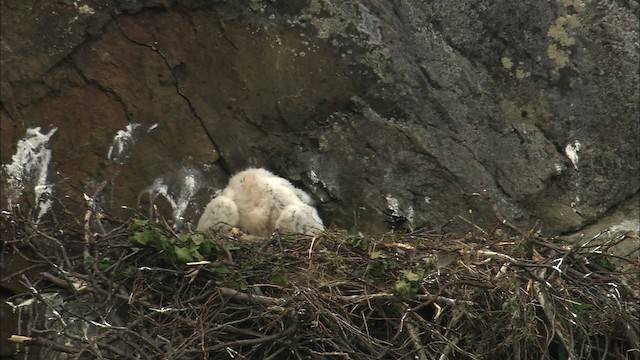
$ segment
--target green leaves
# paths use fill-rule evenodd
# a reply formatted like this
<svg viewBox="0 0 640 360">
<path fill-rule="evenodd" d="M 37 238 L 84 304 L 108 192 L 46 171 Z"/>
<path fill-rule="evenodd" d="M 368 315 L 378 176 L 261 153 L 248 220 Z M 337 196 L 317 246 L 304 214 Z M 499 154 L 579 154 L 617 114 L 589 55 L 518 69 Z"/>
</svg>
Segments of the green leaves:
<svg viewBox="0 0 640 360">
<path fill-rule="evenodd" d="M 585 254 L 585 258 L 591 262 L 596 264 L 600 266 L 609 271 L 614 272 L 616 271 L 616 267 L 614 263 L 611 262 L 610 258 L 611 257 L 604 254 L 596 253 L 595 252 L 591 253 Z"/>
<path fill-rule="evenodd" d="M 397 280 L 395 284 L 395 289 L 401 296 L 409 298 L 414 297 L 416 293 L 412 283 L 406 280 L 401 278 L 402 279 Z"/>
<path fill-rule="evenodd" d="M 108 257 L 107 257 L 100 259 L 100 260 L 97 264 L 97 269 L 102 272 L 105 272 L 115 264 L 115 261 Z M 95 262 L 95 257 L 88 255 L 85 260 L 88 265 L 93 265 Z"/>
<path fill-rule="evenodd" d="M 174 245 L 174 249 L 173 249 L 176 256 L 176 261 L 178 262 L 185 263 L 194 261 L 194 257 L 191 253 L 190 249 L 186 248 L 182 248 Z M 202 258 L 200 255 L 200 259 L 196 259 L 198 260 L 202 260 Z"/>
<path fill-rule="evenodd" d="M 421 283 L 424 276 L 424 269 L 420 268 L 417 268 L 413 270 L 401 270 L 402 277 L 397 280 L 395 284 L 395 289 L 401 296 L 409 298 L 414 298 L 419 291 Z"/>
<path fill-rule="evenodd" d="M 389 260 L 387 255 L 380 251 L 374 251 L 369 254 L 371 260 L 366 266 L 358 268 L 354 272 L 354 276 L 359 277 L 363 277 L 366 275 L 376 278 L 384 276 L 392 267 L 395 267 L 395 264 Z"/>
<path fill-rule="evenodd" d="M 163 246 L 167 241 L 165 236 L 157 229 L 149 224 L 149 222 L 145 220 L 134 220 L 134 224 L 128 229 L 134 232 L 133 236 L 131 237 L 130 241 L 132 245 L 143 246 L 152 246 L 158 248 L 163 248 Z"/>
<path fill-rule="evenodd" d="M 401 270 L 401 272 L 404 276 L 405 279 L 410 282 L 420 282 L 422 279 L 424 275 L 424 270 L 419 268 L 419 272 L 415 272 L 408 270 Z"/>
<path fill-rule="evenodd" d="M 289 285 L 289 281 L 286 270 L 282 269 L 274 269 L 271 273 L 269 277 L 269 281 L 274 284 L 279 285 L 283 287 L 288 287 Z"/>
<path fill-rule="evenodd" d="M 134 219 L 132 225 L 128 230 L 133 233 L 130 239 L 130 243 L 135 247 L 150 247 L 155 249 L 160 252 L 163 261 L 169 264 L 184 263 L 203 260 L 205 257 L 214 256 L 223 252 L 223 249 L 202 233 L 187 234 L 176 237 L 172 236 L 168 236 L 160 229 L 152 224 L 147 220 Z"/>
<path fill-rule="evenodd" d="M 595 309 L 595 305 L 588 303 L 580 303 L 578 302 L 574 304 L 576 311 L 580 313 L 589 311 Z"/>
<path fill-rule="evenodd" d="M 369 243 L 367 239 L 363 237 L 353 235 L 355 236 L 350 236 L 348 239 L 349 243 L 354 247 L 359 249 L 363 251 L 368 251 L 369 249 Z"/>
</svg>

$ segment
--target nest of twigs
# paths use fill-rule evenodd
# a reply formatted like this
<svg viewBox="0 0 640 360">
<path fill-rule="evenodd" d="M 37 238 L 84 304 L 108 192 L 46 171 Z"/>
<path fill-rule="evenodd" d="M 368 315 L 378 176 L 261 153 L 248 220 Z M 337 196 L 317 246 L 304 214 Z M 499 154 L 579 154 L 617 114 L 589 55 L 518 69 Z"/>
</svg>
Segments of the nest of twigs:
<svg viewBox="0 0 640 360">
<path fill-rule="evenodd" d="M 4 219 L 15 229 L 16 239 L 5 241 L 4 254 L 18 252 L 35 263 L 49 266 L 38 278 L 21 277 L 31 292 L 13 296 L 15 307 L 27 301 L 39 305 L 39 315 L 14 340 L 24 349 L 46 353 L 48 358 L 107 359 L 326 359 L 636 359 L 640 356 L 637 264 L 607 255 L 607 249 L 623 239 L 568 245 L 509 227 L 462 238 L 421 231 L 387 234 L 374 238 L 334 230 L 312 237 L 273 234 L 268 240 L 237 234 L 177 234 L 166 224 L 137 220 L 111 221 L 89 211 L 76 233 L 36 226 L 12 214 Z"/>
</svg>

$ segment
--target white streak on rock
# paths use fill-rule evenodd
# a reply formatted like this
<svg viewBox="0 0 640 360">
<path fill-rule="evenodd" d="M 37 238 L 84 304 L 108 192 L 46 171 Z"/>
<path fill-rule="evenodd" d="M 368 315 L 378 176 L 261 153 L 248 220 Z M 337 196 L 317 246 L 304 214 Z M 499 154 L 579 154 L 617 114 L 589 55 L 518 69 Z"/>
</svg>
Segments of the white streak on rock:
<svg viewBox="0 0 640 360">
<path fill-rule="evenodd" d="M 628 220 L 624 220 L 618 224 L 611 227 L 609 231 L 613 233 L 622 233 L 631 232 L 635 234 L 636 235 L 640 235 L 640 220 L 632 220 L 626 219 Z"/>
<path fill-rule="evenodd" d="M 326 183 L 324 179 L 313 170 L 309 170 L 308 174 L 309 178 L 314 185 L 319 185 L 319 187 L 327 191 L 314 192 L 320 201 L 324 202 L 328 201 L 327 193 L 331 193 L 336 194 L 337 192 L 337 186 Z"/>
<path fill-rule="evenodd" d="M 568 144 L 565 148 L 565 154 L 572 163 L 575 169 L 577 170 L 578 168 L 578 162 L 579 158 L 578 153 L 580 150 L 582 145 L 581 144 L 577 139 L 573 144 Z"/>
<path fill-rule="evenodd" d="M 48 168 L 51 158 L 51 150 L 46 147 L 51 137 L 57 130 L 55 127 L 45 134 L 40 132 L 41 127 L 27 129 L 25 138 L 18 142 L 16 152 L 12 157 L 12 163 L 3 166 L 8 178 L 8 198 L 9 208 L 20 197 L 25 187 L 26 182 L 32 183 L 34 187 L 35 199 L 36 207 L 38 210 L 36 224 L 46 212 L 50 209 L 52 203 L 50 196 L 53 192 L 53 185 L 47 183 L 48 172 Z"/>
<path fill-rule="evenodd" d="M 194 170 L 189 169 L 184 171 L 183 181 L 178 198 L 176 200 L 176 206 L 174 209 L 174 218 L 177 224 L 182 224 L 186 210 L 192 199 L 201 186 L 199 179 L 199 174 Z"/>
<path fill-rule="evenodd" d="M 313 183 L 316 184 L 320 182 L 322 182 L 321 181 L 316 172 L 312 170 L 310 170 L 309 175 L 310 178 Z"/>
<path fill-rule="evenodd" d="M 128 157 L 132 147 L 134 143 L 134 138 L 133 133 L 136 128 L 141 125 L 137 123 L 131 123 L 126 126 L 126 130 L 119 130 L 114 137 L 112 144 L 108 151 L 107 158 L 114 161 L 118 164 L 123 164 Z"/>
<path fill-rule="evenodd" d="M 402 212 L 400 211 L 399 202 L 397 199 L 388 194 L 386 197 L 387 205 L 388 209 L 392 211 L 392 215 L 397 216 L 403 216 Z"/>
<path fill-rule="evenodd" d="M 561 174 L 563 170 L 563 166 L 561 164 L 557 163 L 554 164 L 554 165 L 556 172 L 556 174 Z"/>
<path fill-rule="evenodd" d="M 158 196 L 164 197 L 172 208 L 173 212 L 174 227 L 177 228 L 181 226 L 184 220 L 184 214 L 193 197 L 201 187 L 200 173 L 193 169 L 183 169 L 180 173 L 180 182 L 177 191 L 172 191 L 162 177 L 155 179 L 152 185 L 146 188 L 143 193 L 148 193 L 153 203 Z"/>
<path fill-rule="evenodd" d="M 387 207 L 391 212 L 393 216 L 404 217 L 409 223 L 409 224 L 413 225 L 414 218 L 415 212 L 412 206 L 410 206 L 404 211 L 400 208 L 400 204 L 398 200 L 388 193 L 385 197 L 387 201 Z M 426 200 L 428 198 L 425 198 L 425 202 Z"/>
<path fill-rule="evenodd" d="M 77 2 L 79 1 L 74 1 L 73 6 L 78 10 L 80 14 L 89 15 L 93 15 L 95 12 L 95 10 L 89 6 L 87 5 L 81 5 Z"/>
</svg>

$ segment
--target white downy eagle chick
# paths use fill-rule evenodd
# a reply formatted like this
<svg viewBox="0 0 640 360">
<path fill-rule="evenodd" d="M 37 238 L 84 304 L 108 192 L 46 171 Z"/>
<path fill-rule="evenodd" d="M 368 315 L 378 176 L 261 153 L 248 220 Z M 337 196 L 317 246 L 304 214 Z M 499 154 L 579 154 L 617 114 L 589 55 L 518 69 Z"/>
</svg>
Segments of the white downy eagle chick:
<svg viewBox="0 0 640 360">
<path fill-rule="evenodd" d="M 196 230 L 205 231 L 209 229 L 226 230 L 236 227 L 247 233 L 258 236 L 269 236 L 276 230 L 285 233 L 294 233 L 311 235 L 316 234 L 324 230 L 324 225 L 312 203 L 311 197 L 303 191 L 295 187 L 287 180 L 261 168 L 251 168 L 238 173 L 231 178 L 227 187 L 217 196 L 209 202 L 199 220 Z"/>
</svg>

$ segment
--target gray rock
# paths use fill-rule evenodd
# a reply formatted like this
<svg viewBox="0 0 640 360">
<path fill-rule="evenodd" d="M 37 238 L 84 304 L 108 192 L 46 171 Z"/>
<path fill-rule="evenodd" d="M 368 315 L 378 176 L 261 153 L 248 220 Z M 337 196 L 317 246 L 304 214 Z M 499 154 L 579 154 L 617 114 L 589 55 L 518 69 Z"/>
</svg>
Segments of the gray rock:
<svg viewBox="0 0 640 360">
<path fill-rule="evenodd" d="M 326 224 L 378 233 L 399 226 L 468 231 L 470 221 L 491 229 L 495 222 L 489 202 L 476 193 L 488 192 L 506 217 L 527 229 L 539 220 L 543 233 L 556 236 L 590 224 L 640 189 L 638 172 L 638 2 L 572 1 L 529 4 L 516 1 L 364 1 L 328 2 L 313 0 L 292 4 L 254 0 L 241 3 L 191 1 L 182 5 L 169 1 L 119 1 L 98 5 L 81 2 L 2 2 L 1 162 L 8 165 L 27 129 L 57 130 L 49 142 L 52 153 L 48 176 L 56 213 L 63 217 L 62 204 L 81 215 L 82 192 L 93 195 L 105 209 L 122 216 L 131 214 L 119 206 L 137 207 L 139 198 L 154 200 L 168 219 L 193 223 L 215 191 L 221 188 L 231 174 L 250 166 L 266 167 L 308 189 L 314 195 Z M 162 182 L 160 195 L 140 197 Z M 25 195 L 22 200 L 34 205 L 41 200 Z M 25 178 L 25 194 L 34 186 Z M 3 195 L 2 208 L 9 206 Z"/>
</svg>

